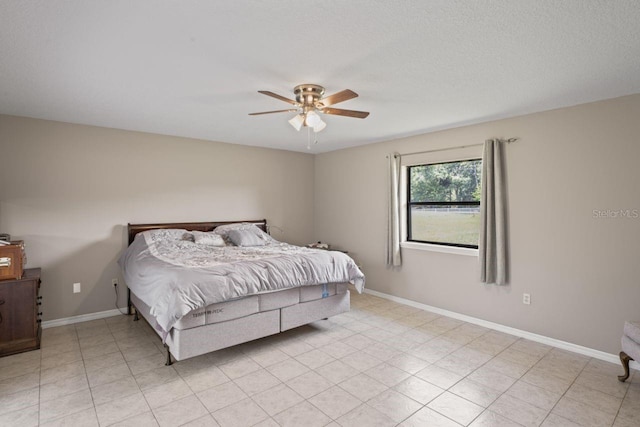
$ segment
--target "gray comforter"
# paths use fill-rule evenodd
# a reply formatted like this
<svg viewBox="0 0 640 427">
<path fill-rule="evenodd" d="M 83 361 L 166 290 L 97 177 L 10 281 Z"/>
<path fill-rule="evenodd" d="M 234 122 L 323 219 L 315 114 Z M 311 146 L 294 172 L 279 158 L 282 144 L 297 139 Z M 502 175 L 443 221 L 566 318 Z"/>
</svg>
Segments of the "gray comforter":
<svg viewBox="0 0 640 427">
<path fill-rule="evenodd" d="M 270 238 L 265 246 L 243 247 L 228 245 L 221 247 L 198 244 L 193 241 L 186 230 L 154 230 L 138 234 L 133 242 L 123 253 L 118 262 L 123 272 L 126 283 L 133 293 L 148 306 L 158 325 L 164 338 L 176 321 L 191 311 L 215 303 L 260 293 L 296 287 L 329 283 L 352 283 L 360 293 L 364 287 L 364 276 L 351 258 L 344 253 L 299 247 L 276 241 Z"/>
</svg>

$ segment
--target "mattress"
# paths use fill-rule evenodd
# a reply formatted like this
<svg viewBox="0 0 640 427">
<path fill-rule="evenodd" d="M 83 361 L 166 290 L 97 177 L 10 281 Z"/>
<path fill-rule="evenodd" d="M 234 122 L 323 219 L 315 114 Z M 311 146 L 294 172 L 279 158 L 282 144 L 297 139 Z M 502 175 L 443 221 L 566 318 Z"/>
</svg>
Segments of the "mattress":
<svg viewBox="0 0 640 427">
<path fill-rule="evenodd" d="M 237 319 L 259 313 L 280 309 L 318 300 L 327 299 L 336 295 L 348 295 L 348 284 L 327 284 L 302 287 L 264 293 L 219 303 L 212 304 L 205 307 L 193 310 L 184 316 L 175 323 L 173 328 L 177 330 L 185 330 L 202 326 L 224 322 Z M 138 308 L 145 314 L 149 313 L 150 309 L 142 300 L 132 293 L 131 298 L 136 308 Z M 301 325 L 290 326 L 293 322 L 287 321 L 287 329 Z M 299 317 L 300 313 L 296 312 L 295 316 Z M 143 316 L 147 319 L 151 316 Z"/>
<path fill-rule="evenodd" d="M 349 311 L 350 307 L 350 294 L 346 284 L 331 285 L 322 285 L 278 291 L 222 303 L 213 304 L 203 309 L 195 310 L 177 322 L 183 329 L 173 328 L 167 336 L 165 342 L 175 360 L 182 360 L 275 334 L 325 318 Z M 150 308 L 132 292 L 131 299 L 136 309 L 160 335 L 155 319 L 150 313 Z M 301 293 L 305 293 L 305 301 L 300 303 Z M 314 295 L 319 297 L 315 299 L 308 299 Z"/>
</svg>

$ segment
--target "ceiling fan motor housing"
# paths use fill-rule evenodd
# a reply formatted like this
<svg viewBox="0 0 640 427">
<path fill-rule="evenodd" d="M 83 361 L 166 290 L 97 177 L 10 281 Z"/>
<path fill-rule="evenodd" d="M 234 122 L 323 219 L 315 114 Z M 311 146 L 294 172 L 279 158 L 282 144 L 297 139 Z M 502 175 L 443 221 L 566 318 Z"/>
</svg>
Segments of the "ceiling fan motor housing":
<svg viewBox="0 0 640 427">
<path fill-rule="evenodd" d="M 301 104 L 305 112 L 316 107 L 316 103 L 321 99 L 325 92 L 325 90 L 323 86 L 312 84 L 302 84 L 294 87 L 294 92 L 297 102 Z"/>
</svg>

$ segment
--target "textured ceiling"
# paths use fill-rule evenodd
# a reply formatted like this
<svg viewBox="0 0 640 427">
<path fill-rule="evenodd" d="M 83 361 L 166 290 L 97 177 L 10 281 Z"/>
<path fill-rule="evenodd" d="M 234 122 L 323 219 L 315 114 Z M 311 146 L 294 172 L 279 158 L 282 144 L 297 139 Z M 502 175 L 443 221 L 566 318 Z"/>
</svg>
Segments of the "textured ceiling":
<svg viewBox="0 0 640 427">
<path fill-rule="evenodd" d="M 295 114 L 287 113 L 250 117 L 249 112 L 286 109 L 289 105 L 256 92 L 265 89 L 291 98 L 296 84 L 311 83 L 325 85 L 328 95 L 349 87 L 361 96 L 335 107 L 372 112 L 366 120 L 324 115 L 327 125 L 311 152 L 322 152 L 436 130 L 604 99 L 640 92 L 640 0 L 433 1 L 407 0 L 242 1 L 238 0 L 199 1 L 107 0 L 3 0 L 0 4 L 0 113 L 306 152 L 307 132 L 296 132 L 286 121 Z"/>
</svg>

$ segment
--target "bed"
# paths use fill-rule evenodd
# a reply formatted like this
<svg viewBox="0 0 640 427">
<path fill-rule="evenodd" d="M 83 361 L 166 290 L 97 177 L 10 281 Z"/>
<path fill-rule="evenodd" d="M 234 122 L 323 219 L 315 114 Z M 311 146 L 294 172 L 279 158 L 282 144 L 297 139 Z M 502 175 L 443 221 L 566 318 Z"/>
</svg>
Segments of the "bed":
<svg viewBox="0 0 640 427">
<path fill-rule="evenodd" d="M 275 334 L 348 311 L 350 307 L 349 283 L 353 284 L 358 292 L 363 292 L 364 276 L 350 257 L 340 252 L 294 246 L 273 239 L 267 232 L 267 221 L 263 220 L 241 221 L 149 224 L 128 224 L 129 245 L 118 261 L 128 288 L 128 312 L 144 318 L 162 339 L 167 350 L 167 364 Z"/>
</svg>

